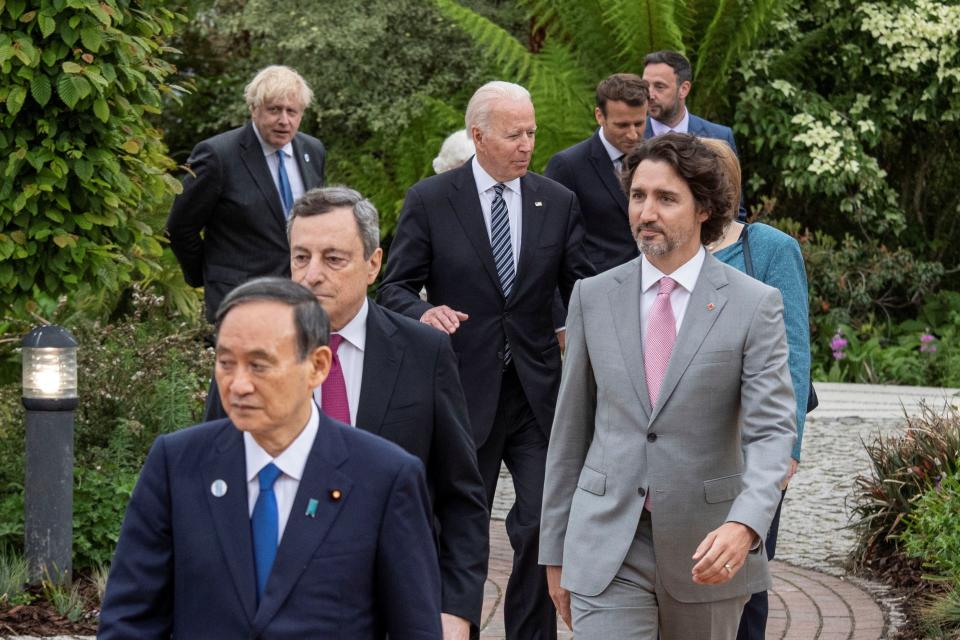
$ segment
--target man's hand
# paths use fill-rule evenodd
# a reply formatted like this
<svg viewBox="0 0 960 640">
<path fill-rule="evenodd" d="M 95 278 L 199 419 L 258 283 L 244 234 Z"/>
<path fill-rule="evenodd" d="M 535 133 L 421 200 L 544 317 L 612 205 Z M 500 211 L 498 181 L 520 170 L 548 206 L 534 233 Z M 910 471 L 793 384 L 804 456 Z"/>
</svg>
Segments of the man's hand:
<svg viewBox="0 0 960 640">
<path fill-rule="evenodd" d="M 549 594 L 561 618 L 568 628 L 572 630 L 572 624 L 570 604 L 570 592 L 560 586 L 562 570 L 562 566 L 546 566 L 546 574 Z"/>
<path fill-rule="evenodd" d="M 787 475 L 781 483 L 780 487 L 781 491 L 786 490 L 792 478 L 795 474 L 798 468 L 799 462 L 791 457 L 790 466 L 788 470 Z"/>
<path fill-rule="evenodd" d="M 693 583 L 718 585 L 729 581 L 744 564 L 747 554 L 757 537 L 756 533 L 747 526 L 737 522 L 727 522 L 708 534 L 695 551 L 693 558 L 697 563 L 692 570 Z"/>
<path fill-rule="evenodd" d="M 441 613 L 441 618 L 443 634 L 443 640 L 469 640 L 470 634 L 470 623 L 466 619 L 447 613 Z"/>
<path fill-rule="evenodd" d="M 562 329 L 555 332 L 558 340 L 560 350 L 562 355 L 565 351 L 565 329 Z"/>
<path fill-rule="evenodd" d="M 440 305 L 429 309 L 421 316 L 420 321 L 430 325 L 448 334 L 453 334 L 459 328 L 461 321 L 465 321 L 470 317 L 466 314 L 452 309 L 446 305 Z"/>
</svg>

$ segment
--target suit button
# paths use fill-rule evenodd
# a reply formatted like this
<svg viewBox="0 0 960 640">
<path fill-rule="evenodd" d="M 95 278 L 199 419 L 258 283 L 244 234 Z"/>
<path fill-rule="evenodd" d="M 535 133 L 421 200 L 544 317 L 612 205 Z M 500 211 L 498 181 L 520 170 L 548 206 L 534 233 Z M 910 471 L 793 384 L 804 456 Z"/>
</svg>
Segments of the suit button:
<svg viewBox="0 0 960 640">
<path fill-rule="evenodd" d="M 504 357 L 504 355 L 502 351 L 498 351 L 496 354 L 497 359 L 502 360 Z"/>
<path fill-rule="evenodd" d="M 658 437 L 656 433 L 649 433 L 646 438 L 648 442 L 652 443 L 656 441 Z"/>
<path fill-rule="evenodd" d="M 643 497 L 647 494 L 644 488 L 642 487 L 639 488 L 638 489 L 638 494 L 642 497 Z"/>
</svg>

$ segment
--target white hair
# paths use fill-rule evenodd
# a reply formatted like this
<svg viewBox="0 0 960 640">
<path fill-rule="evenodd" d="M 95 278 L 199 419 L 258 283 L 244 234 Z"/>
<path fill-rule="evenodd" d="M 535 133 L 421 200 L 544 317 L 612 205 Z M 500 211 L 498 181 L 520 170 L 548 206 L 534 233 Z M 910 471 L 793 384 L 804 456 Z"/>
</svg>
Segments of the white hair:
<svg viewBox="0 0 960 640">
<path fill-rule="evenodd" d="M 296 71 L 289 67 L 280 65 L 271 65 L 261 70 L 245 88 L 244 94 L 247 105 L 251 110 L 257 109 L 267 101 L 291 97 L 295 98 L 299 102 L 302 109 L 306 109 L 312 101 L 313 93 L 305 81 Z"/>
<path fill-rule="evenodd" d="M 465 115 L 465 123 L 467 131 L 471 132 L 474 127 L 484 131 L 488 131 L 490 115 L 496 102 L 500 101 L 519 102 L 532 102 L 529 92 L 523 87 L 517 84 L 503 81 L 491 81 L 480 87 L 473 95 L 468 104 Z"/>
<path fill-rule="evenodd" d="M 437 174 L 459 167 L 475 154 L 475 146 L 464 128 L 451 134 L 443 141 L 439 153 L 432 163 L 434 170 Z"/>
</svg>

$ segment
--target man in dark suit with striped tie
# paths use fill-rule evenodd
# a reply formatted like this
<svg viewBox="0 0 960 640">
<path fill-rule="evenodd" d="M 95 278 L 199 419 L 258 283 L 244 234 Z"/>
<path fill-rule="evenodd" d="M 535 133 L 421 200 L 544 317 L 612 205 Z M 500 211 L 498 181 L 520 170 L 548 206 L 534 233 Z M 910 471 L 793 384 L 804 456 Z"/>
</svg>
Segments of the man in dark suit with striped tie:
<svg viewBox="0 0 960 640">
<path fill-rule="evenodd" d="M 574 282 L 595 272 L 584 251 L 579 208 L 574 194 L 558 183 L 527 171 L 534 145 L 536 121 L 529 93 L 518 85 L 496 81 L 479 88 L 468 104 L 465 121 L 477 155 L 461 167 L 424 180 L 409 189 L 389 253 L 385 278 L 379 290 L 380 304 L 449 333 L 457 357 L 488 502 L 492 504 L 502 461 L 512 474 L 517 498 L 505 522 L 514 552 L 513 570 L 505 597 L 504 612 L 507 638 L 521 640 L 556 638 L 556 615 L 547 591 L 544 569 L 537 564 L 539 519 L 547 444 L 560 380 L 560 351 L 550 312 L 554 292 L 558 287 L 564 299 L 568 298 Z M 427 289 L 427 301 L 420 299 L 421 286 Z"/>
</svg>

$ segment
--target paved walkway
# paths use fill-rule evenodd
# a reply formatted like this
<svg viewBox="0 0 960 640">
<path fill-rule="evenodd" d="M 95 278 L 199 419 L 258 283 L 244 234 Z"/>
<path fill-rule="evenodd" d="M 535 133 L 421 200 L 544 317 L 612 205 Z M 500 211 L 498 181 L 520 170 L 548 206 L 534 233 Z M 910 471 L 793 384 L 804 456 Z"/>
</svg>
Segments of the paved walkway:
<svg viewBox="0 0 960 640">
<path fill-rule="evenodd" d="M 854 542 L 853 533 L 845 528 L 850 517 L 845 501 L 856 476 L 869 470 L 869 461 L 862 444 L 879 434 L 888 435 L 901 429 L 904 413 L 917 414 L 920 401 L 940 410 L 946 401 L 960 407 L 960 390 L 952 389 L 817 383 L 820 407 L 809 416 L 804 437 L 801 466 L 784 501 L 776 559 L 771 566 L 773 578 L 767 640 L 884 640 L 890 637 L 902 618 L 897 601 L 888 595 L 882 586 L 847 577 L 843 563 Z M 514 498 L 508 473 L 504 472 L 495 502 L 491 534 L 491 559 L 483 615 L 484 627 L 481 637 L 485 640 L 504 639 L 501 600 L 510 570 L 511 552 L 502 521 Z M 562 630 L 560 640 L 571 640 L 572 634 Z"/>
</svg>

